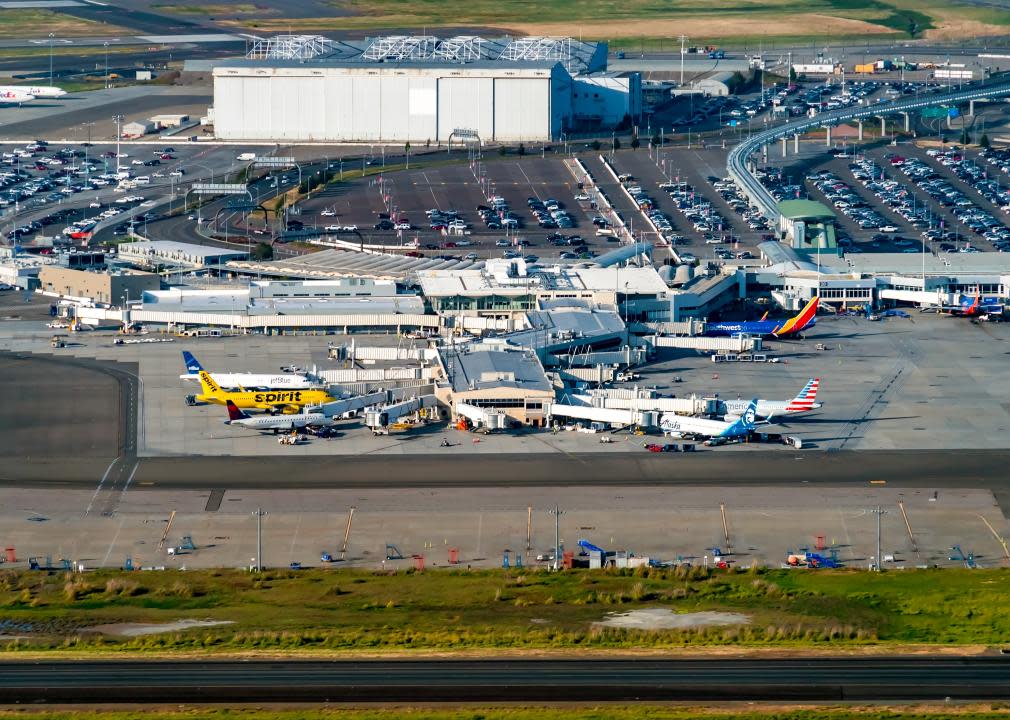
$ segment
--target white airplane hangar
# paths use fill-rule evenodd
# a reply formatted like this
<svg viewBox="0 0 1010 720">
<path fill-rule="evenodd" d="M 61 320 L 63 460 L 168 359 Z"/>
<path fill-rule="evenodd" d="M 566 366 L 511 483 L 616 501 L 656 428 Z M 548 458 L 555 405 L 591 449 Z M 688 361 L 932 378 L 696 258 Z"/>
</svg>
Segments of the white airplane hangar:
<svg viewBox="0 0 1010 720">
<path fill-rule="evenodd" d="M 600 123 L 616 123 L 626 115 L 640 115 L 641 84 L 639 75 L 606 73 L 607 44 L 563 38 L 505 38 L 406 36 L 378 37 L 356 44 L 312 36 L 280 36 L 255 42 L 245 58 L 214 63 L 215 135 L 226 140 L 407 142 L 418 144 L 470 140 L 509 142 L 553 140 L 575 125 L 596 117 Z"/>
</svg>

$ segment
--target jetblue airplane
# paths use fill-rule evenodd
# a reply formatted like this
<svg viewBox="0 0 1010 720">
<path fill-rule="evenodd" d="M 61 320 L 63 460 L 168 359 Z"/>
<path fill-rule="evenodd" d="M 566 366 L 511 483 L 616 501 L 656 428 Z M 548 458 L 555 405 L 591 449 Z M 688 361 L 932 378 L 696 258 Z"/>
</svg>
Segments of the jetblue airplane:
<svg viewBox="0 0 1010 720">
<path fill-rule="evenodd" d="M 731 321 L 723 322 L 706 323 L 705 336 L 734 336 L 745 334 L 760 336 L 784 337 L 797 334 L 813 326 L 816 322 L 816 314 L 819 300 L 819 296 L 814 296 L 797 315 L 786 320 Z"/>
<path fill-rule="evenodd" d="M 223 388 L 241 388 L 246 390 L 257 389 L 283 389 L 287 390 L 314 389 L 319 387 L 320 383 L 306 375 L 286 373 L 268 374 L 240 373 L 215 373 L 209 373 L 213 381 Z M 199 373 L 204 370 L 202 365 L 190 351 L 182 351 L 186 373 L 179 377 L 185 380 L 199 380 Z"/>
</svg>

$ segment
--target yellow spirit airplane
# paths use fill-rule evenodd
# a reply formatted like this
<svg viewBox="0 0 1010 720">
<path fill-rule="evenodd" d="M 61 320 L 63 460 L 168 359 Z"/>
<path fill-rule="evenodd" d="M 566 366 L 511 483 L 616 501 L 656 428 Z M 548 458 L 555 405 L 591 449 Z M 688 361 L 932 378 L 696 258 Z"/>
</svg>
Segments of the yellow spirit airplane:
<svg viewBox="0 0 1010 720">
<path fill-rule="evenodd" d="M 225 391 L 216 383 L 206 371 L 200 371 L 199 376 L 203 393 L 195 397 L 195 401 L 223 405 L 227 405 L 230 400 L 237 408 L 266 410 L 272 413 L 279 413 L 291 414 L 300 412 L 305 405 L 317 405 L 335 400 L 326 391 L 313 389 L 305 390 L 265 390 L 247 391 L 243 389 L 236 391 Z"/>
</svg>

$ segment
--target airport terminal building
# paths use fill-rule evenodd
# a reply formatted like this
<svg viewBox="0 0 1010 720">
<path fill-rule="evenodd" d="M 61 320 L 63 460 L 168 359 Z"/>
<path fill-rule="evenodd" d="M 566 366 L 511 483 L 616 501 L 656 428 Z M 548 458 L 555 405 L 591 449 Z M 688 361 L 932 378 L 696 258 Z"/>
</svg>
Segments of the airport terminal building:
<svg viewBox="0 0 1010 720">
<path fill-rule="evenodd" d="M 560 38 L 505 38 L 406 36 L 378 37 L 357 44 L 310 36 L 281 36 L 256 42 L 245 58 L 214 63 L 214 112 L 216 136 L 222 140 L 410 142 L 416 145 L 469 141 L 522 142 L 555 140 L 572 127 L 591 121 L 614 124 L 627 115 L 637 117 L 641 111 L 641 83 L 638 74 L 606 74 L 607 44 Z"/>
</svg>

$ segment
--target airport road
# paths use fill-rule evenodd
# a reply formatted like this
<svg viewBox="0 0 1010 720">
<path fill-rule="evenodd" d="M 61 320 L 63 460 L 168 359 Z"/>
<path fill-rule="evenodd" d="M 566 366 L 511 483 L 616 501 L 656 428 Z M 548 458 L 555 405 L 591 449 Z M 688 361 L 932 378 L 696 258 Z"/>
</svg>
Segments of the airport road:
<svg viewBox="0 0 1010 720">
<path fill-rule="evenodd" d="M 188 702 L 289 701 L 342 702 L 611 701 L 678 700 L 890 701 L 955 699 L 984 700 L 1010 698 L 1010 661 L 997 657 L 969 657 L 961 658 L 886 658 L 715 660 L 458 660 L 222 662 L 49 662 L 0 664 L 0 703 L 47 702 L 175 702 L 185 693 Z"/>
</svg>

